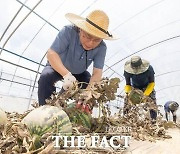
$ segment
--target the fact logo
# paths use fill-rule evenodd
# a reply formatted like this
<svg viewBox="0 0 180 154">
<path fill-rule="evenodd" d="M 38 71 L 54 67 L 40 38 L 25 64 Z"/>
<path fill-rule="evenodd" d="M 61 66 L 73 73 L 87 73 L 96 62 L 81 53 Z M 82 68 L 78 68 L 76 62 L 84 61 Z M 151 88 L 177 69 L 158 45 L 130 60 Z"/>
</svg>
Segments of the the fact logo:
<svg viewBox="0 0 180 154">
<path fill-rule="evenodd" d="M 95 148 L 97 147 L 102 148 L 106 148 L 111 147 L 115 149 L 124 148 L 130 147 L 129 146 L 129 141 L 131 138 L 131 136 L 129 135 L 127 135 L 131 129 L 130 128 L 126 128 L 126 130 L 123 126 L 123 128 L 112 127 L 114 128 L 109 128 L 105 130 L 107 131 L 106 134 L 108 131 L 108 140 L 106 135 L 102 136 L 103 135 L 93 135 L 90 137 L 91 141 L 91 148 Z M 76 147 L 81 148 L 85 148 L 87 147 L 86 142 L 86 136 L 68 136 L 58 135 L 56 136 L 52 136 L 52 139 L 55 140 L 55 146 L 53 147 L 58 148 L 62 147 L 65 148 L 74 148 Z M 117 140 L 121 140 L 123 141 L 123 145 L 119 144 L 115 144 Z M 118 132 L 113 131 L 113 134 L 112 134 L 109 132 L 113 130 L 118 130 Z M 63 146 L 60 146 L 60 142 L 62 143 L 63 141 Z M 75 146 L 75 140 L 77 140 L 77 144 Z M 119 130 L 124 130 L 121 132 L 119 132 Z M 126 133 L 126 135 L 122 135 L 122 134 Z M 117 134 L 121 134 L 121 135 L 117 135 Z M 109 139 L 109 135 L 111 136 Z M 126 132 L 124 131 L 125 129 L 126 131 Z"/>
<path fill-rule="evenodd" d="M 110 139 L 108 144 L 108 142 L 106 136 L 103 136 L 101 140 L 100 141 L 100 136 L 91 136 L 91 147 L 93 148 L 98 147 L 103 148 L 107 148 L 111 146 L 112 147 L 115 149 L 120 148 L 121 146 L 121 144 L 116 145 L 114 144 L 114 140 L 120 139 L 118 140 L 122 139 L 124 140 L 124 144 L 123 147 L 126 148 L 129 146 L 129 139 L 131 139 L 131 136 L 112 136 Z M 55 137 L 55 146 L 53 147 L 58 148 L 60 148 L 60 144 L 59 146 L 60 140 L 63 140 L 63 148 L 67 148 L 68 147 L 72 148 L 77 147 L 80 148 L 84 148 L 86 147 L 85 140 L 86 139 L 85 136 L 52 136 L 53 140 Z M 78 145 L 76 146 L 75 145 L 75 139 L 76 137 L 78 141 Z"/>
</svg>

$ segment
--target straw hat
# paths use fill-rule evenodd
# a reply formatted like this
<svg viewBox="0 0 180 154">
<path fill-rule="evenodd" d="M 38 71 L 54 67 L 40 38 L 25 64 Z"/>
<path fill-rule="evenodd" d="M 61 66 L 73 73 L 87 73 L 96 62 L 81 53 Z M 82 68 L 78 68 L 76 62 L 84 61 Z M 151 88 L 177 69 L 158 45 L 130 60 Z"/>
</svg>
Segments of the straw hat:
<svg viewBox="0 0 180 154">
<path fill-rule="evenodd" d="M 96 11 L 93 11 L 85 18 L 79 16 L 72 13 L 67 13 L 65 16 L 67 19 L 81 29 L 94 36 L 100 38 L 104 39 L 109 40 L 117 39 L 109 31 L 108 33 L 109 20 L 108 16 L 103 11 L 99 10 L 94 10 Z"/>
<path fill-rule="evenodd" d="M 143 59 L 142 59 L 138 56 L 134 56 L 130 59 L 132 60 L 130 60 L 125 63 L 124 70 L 129 73 L 134 74 L 140 74 L 146 71 L 147 69 L 148 71 L 149 66 L 149 62 Z"/>
<path fill-rule="evenodd" d="M 169 105 L 169 108 L 174 111 L 178 109 L 179 106 L 177 102 L 172 101 Z"/>
</svg>

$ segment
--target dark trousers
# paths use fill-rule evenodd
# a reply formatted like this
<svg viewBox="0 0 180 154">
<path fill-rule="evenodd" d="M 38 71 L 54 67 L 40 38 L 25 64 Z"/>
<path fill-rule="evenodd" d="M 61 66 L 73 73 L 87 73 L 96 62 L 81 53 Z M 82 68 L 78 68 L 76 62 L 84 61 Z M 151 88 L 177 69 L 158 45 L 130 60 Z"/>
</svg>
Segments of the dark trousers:
<svg viewBox="0 0 180 154">
<path fill-rule="evenodd" d="M 38 97 L 39 105 L 44 105 L 46 104 L 45 100 L 49 98 L 54 93 L 52 92 L 56 92 L 56 90 L 55 83 L 63 79 L 63 77 L 50 66 L 46 66 L 43 70 L 40 76 L 38 83 Z M 73 74 L 77 80 L 77 81 L 82 82 L 84 82 L 89 83 L 91 76 L 89 72 L 87 71 L 82 72 L 84 73 L 78 74 Z M 87 86 L 87 84 L 84 84 L 80 87 L 83 89 L 85 89 Z"/>
<path fill-rule="evenodd" d="M 177 123 L 176 122 L 177 117 L 178 116 L 174 115 L 175 110 L 170 110 L 171 114 L 172 112 L 173 118 L 173 122 Z M 169 120 L 168 117 L 168 113 L 165 109 L 165 114 L 167 122 Z"/>
<path fill-rule="evenodd" d="M 153 120 L 156 120 L 157 116 L 157 111 L 153 109 L 150 109 L 150 115 Z M 155 105 L 157 105 L 156 100 L 156 92 L 154 89 L 149 96 L 154 102 Z"/>
</svg>

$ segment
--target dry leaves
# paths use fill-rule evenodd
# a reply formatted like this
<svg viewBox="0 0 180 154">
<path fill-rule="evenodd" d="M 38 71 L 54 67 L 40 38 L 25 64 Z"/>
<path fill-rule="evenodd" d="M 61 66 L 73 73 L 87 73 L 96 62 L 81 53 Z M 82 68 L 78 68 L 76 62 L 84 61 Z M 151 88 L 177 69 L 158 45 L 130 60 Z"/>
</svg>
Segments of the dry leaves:
<svg viewBox="0 0 180 154">
<path fill-rule="evenodd" d="M 51 96 L 51 100 L 47 100 L 47 104 L 54 106 L 61 107 L 66 111 L 68 108 L 69 101 L 74 102 L 80 99 L 85 101 L 85 103 L 92 105 L 98 105 L 104 116 L 97 118 L 92 118 L 92 124 L 91 128 L 87 128 L 82 126 L 81 124 L 73 123 L 73 135 L 86 135 L 87 139 L 87 145 L 91 144 L 90 143 L 90 136 L 97 133 L 97 135 L 105 135 L 110 138 L 111 136 L 121 134 L 118 131 L 111 132 L 107 131 L 106 132 L 107 128 L 116 127 L 124 128 L 128 127 L 131 128 L 131 132 L 121 132 L 126 135 L 130 135 L 134 138 L 138 140 L 148 140 L 154 142 L 159 139 L 170 138 L 170 136 L 166 135 L 166 129 L 170 127 L 176 127 L 176 125 L 168 123 L 162 120 L 162 116 L 158 110 L 158 106 L 154 106 L 150 103 L 144 103 L 136 105 L 129 104 L 128 108 L 130 112 L 123 117 L 122 110 L 121 108 L 118 114 L 112 116 L 110 110 L 105 104 L 110 101 L 116 100 L 116 94 L 118 86 L 120 81 L 118 78 L 109 79 L 105 78 L 100 82 L 89 86 L 88 90 L 79 89 L 77 85 L 71 90 L 65 92 L 61 94 L 57 93 Z M 54 144 L 51 138 L 53 134 L 49 132 L 40 137 L 41 145 L 37 148 L 35 145 L 35 139 L 30 135 L 29 131 L 26 126 L 21 123 L 21 120 L 31 111 L 27 111 L 27 112 L 23 114 L 13 113 L 8 113 L 8 123 L 4 126 L 0 126 L 0 153 L 6 154 L 13 153 L 29 153 L 27 154 L 35 153 L 46 154 L 67 153 L 68 149 L 55 149 Z M 105 149 L 95 148 L 88 147 L 84 149 L 74 149 L 73 152 L 80 153 L 90 152 L 107 153 L 117 153 L 112 147 Z M 149 115 L 149 108 L 155 108 L 158 112 L 157 122 L 153 124 Z M 122 140 L 118 140 L 117 143 L 124 144 Z M 35 108 L 39 106 L 37 103 L 33 105 Z"/>
</svg>

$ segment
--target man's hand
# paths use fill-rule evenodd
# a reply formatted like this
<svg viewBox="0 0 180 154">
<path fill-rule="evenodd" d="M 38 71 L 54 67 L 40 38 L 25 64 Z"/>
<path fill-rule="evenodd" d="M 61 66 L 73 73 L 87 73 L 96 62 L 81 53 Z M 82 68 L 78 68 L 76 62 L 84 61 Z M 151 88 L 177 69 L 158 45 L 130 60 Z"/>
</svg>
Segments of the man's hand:
<svg viewBox="0 0 180 154">
<path fill-rule="evenodd" d="M 76 82 L 76 79 L 70 72 L 68 73 L 64 76 L 62 77 L 64 78 L 63 87 L 64 90 L 68 90 L 72 88 L 73 87 L 73 83 Z"/>
</svg>

